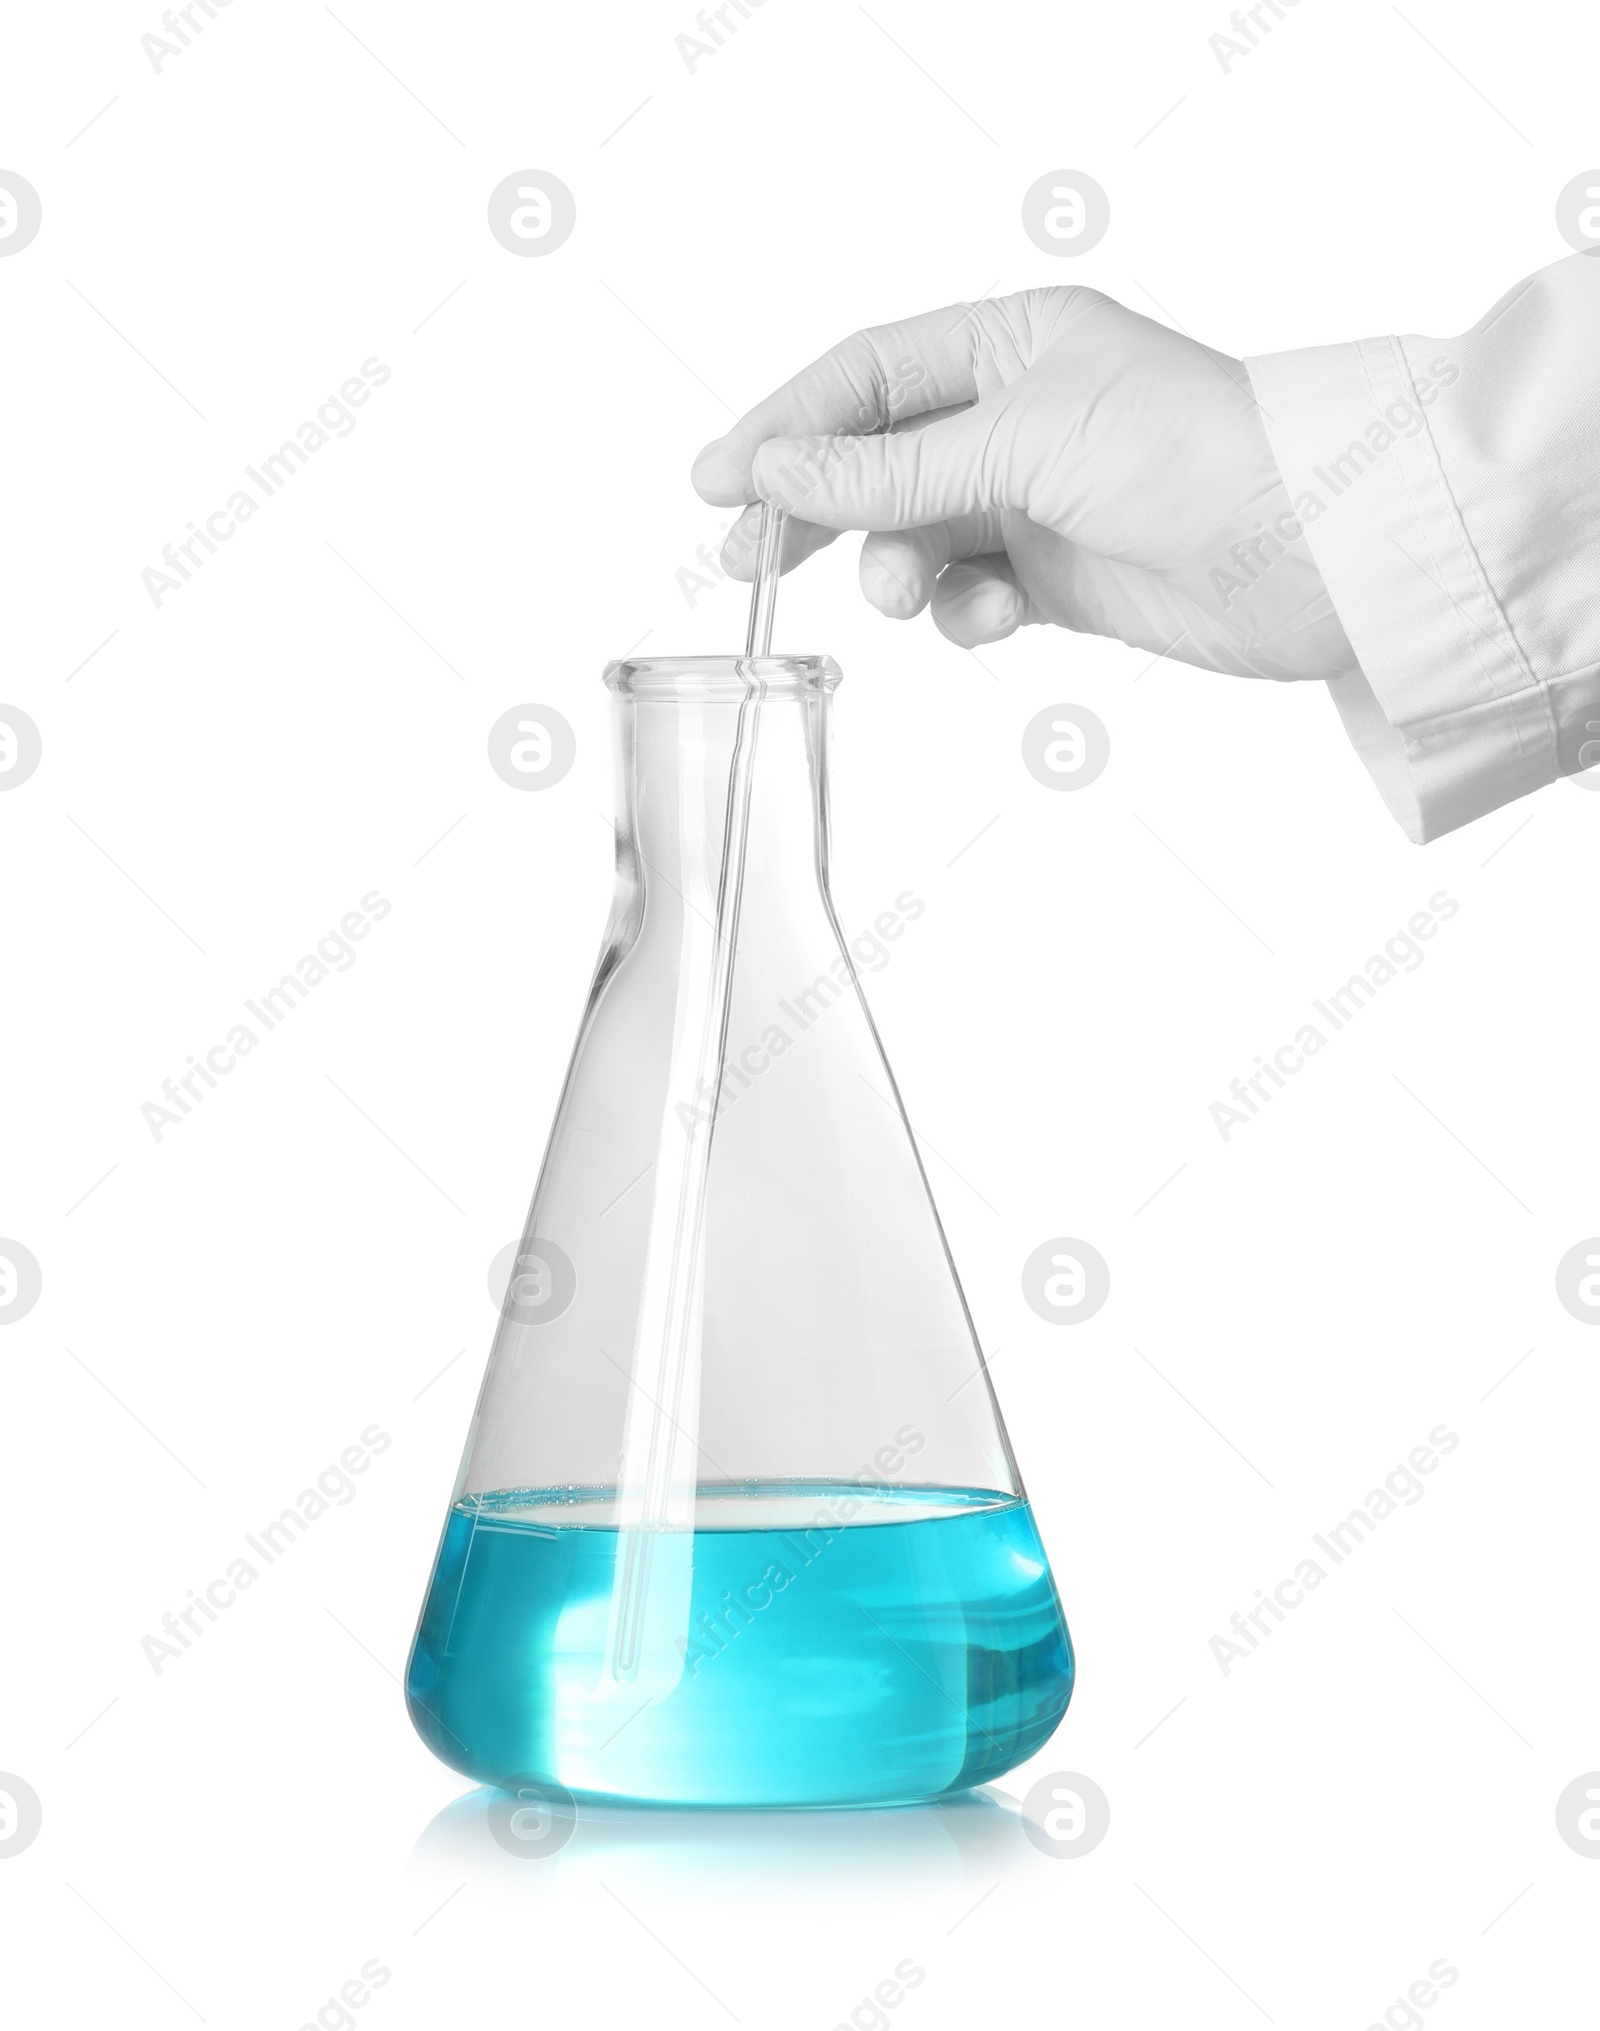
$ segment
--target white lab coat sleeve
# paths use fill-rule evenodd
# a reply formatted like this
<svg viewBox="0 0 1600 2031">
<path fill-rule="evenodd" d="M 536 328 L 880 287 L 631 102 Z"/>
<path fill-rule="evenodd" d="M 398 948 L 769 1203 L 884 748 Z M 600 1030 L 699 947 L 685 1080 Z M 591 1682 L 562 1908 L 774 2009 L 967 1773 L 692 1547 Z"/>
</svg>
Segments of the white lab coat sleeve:
<svg viewBox="0 0 1600 2031">
<path fill-rule="evenodd" d="M 1361 667 L 1329 683 L 1345 726 L 1394 815 L 1420 844 L 1600 759 L 1600 255 L 1577 254 L 1524 280 L 1461 338 L 1386 337 L 1249 359 L 1246 363 L 1270 440 L 1309 544 Z"/>
</svg>

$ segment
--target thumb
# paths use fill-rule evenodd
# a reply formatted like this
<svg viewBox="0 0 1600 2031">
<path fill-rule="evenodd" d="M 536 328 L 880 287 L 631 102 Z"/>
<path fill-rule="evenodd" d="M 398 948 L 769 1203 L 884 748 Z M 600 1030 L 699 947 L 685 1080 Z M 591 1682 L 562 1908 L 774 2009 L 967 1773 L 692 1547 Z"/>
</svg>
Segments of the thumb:
<svg viewBox="0 0 1600 2031">
<path fill-rule="evenodd" d="M 980 403 L 925 427 L 894 434 L 778 437 L 766 440 L 755 453 L 753 476 L 758 494 L 811 523 L 838 530 L 888 531 L 914 528 L 1009 505 L 1003 403 Z"/>
</svg>

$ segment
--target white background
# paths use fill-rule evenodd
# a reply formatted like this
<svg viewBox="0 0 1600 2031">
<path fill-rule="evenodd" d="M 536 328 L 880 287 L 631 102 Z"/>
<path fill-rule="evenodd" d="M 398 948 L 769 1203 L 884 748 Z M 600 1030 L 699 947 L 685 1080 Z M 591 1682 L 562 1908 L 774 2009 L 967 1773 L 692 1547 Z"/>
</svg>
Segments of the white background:
<svg viewBox="0 0 1600 2031">
<path fill-rule="evenodd" d="M 0 160 L 42 193 L 40 236 L 0 270 L 4 690 L 43 730 L 43 765 L 0 804 L 7 987 L 2 1232 L 39 1257 L 43 1298 L 0 1336 L 6 1564 L 0 1762 L 41 1796 L 41 1836 L 0 1868 L 1 1992 L 23 2023 L 299 2027 L 373 1956 L 390 1971 L 361 2025 L 589 2022 L 833 2027 L 908 1955 L 926 1975 L 886 2022 L 1369 2026 L 1442 1956 L 1460 1975 L 1422 2017 L 1445 2030 L 1565 2021 L 1588 1994 L 1596 1868 L 1557 1837 L 1557 1793 L 1600 1762 L 1592 1576 L 1597 1336 L 1556 1303 L 1555 1262 L 1600 1225 L 1591 1112 L 1597 799 L 1566 783 L 1420 851 L 1388 819 L 1320 690 L 1248 685 L 1039 629 L 973 656 L 861 603 L 848 539 L 784 584 L 777 645 L 838 656 L 836 895 L 852 931 L 910 886 L 928 908 L 867 987 L 931 1172 L 1080 1651 L 1080 1686 L 1061 1732 L 983 1806 L 858 1818 L 594 1820 L 551 1862 L 505 1857 L 409 1728 L 397 1685 L 493 1323 L 485 1272 L 522 1220 L 608 905 L 611 774 L 602 663 L 621 652 L 735 648 L 744 594 L 725 585 L 690 609 L 673 578 L 724 521 L 687 487 L 691 456 L 752 401 L 850 328 L 985 293 L 1085 280 L 1236 355 L 1390 331 L 1455 334 L 1562 247 L 1555 194 L 1592 164 L 1595 31 L 1575 7 L 1305 0 L 1226 75 L 1208 47 L 1221 3 L 1074 8 L 770 0 L 691 75 L 673 45 L 689 9 L 236 0 L 157 76 L 140 47 L 149 7 L 89 0 L 9 20 Z M 1261 1117 L 1224 1144 L 1206 1110 L 1441 888 L 1460 914 Z M 337 1508 L 158 1678 L 139 1643 L 374 1421 L 393 1443 Z M 374 887 L 394 905 L 358 953 L 159 1143 L 139 1109 Z M 192 582 L 154 608 L 139 574 L 372 355 L 393 378 Z M 1227 1677 L 1208 1644 L 1441 1421 L 1461 1443 L 1397 1515 Z M 1075 1862 L 1036 1853 L 1004 1799 L 1056 1770 L 1091 1774 L 1112 1802 L 1108 1839 Z M 1020 230 L 1021 193 L 1057 167 L 1088 171 L 1111 195 L 1110 233 L 1081 261 L 1047 257 Z M 1029 1251 L 1059 1234 L 1089 1238 L 1111 1263 L 1111 1301 L 1076 1329 L 1037 1320 L 1018 1284 Z M 553 704 L 577 729 L 577 764 L 558 787 L 521 795 L 488 769 L 487 728 L 520 702 Z M 1110 768 L 1077 795 L 1042 789 L 1021 766 L 1020 729 L 1044 706 L 1075 701 L 1110 727 Z M 515 259 L 486 230 L 488 191 L 524 167 L 571 186 L 578 228 L 548 259 Z"/>
</svg>

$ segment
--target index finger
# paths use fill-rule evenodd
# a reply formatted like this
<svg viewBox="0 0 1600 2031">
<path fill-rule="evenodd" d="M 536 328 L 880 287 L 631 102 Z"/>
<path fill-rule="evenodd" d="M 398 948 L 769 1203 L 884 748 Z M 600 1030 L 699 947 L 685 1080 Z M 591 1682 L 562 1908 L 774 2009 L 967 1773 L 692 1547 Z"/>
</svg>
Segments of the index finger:
<svg viewBox="0 0 1600 2031">
<path fill-rule="evenodd" d="M 703 499 L 715 505 L 742 505 L 756 498 L 751 467 L 759 445 L 771 437 L 875 432 L 905 418 L 972 402 L 978 397 L 976 367 L 980 338 L 978 306 L 957 304 L 855 333 L 828 351 L 743 416 L 728 433 L 705 447 L 694 462 L 691 481 Z"/>
</svg>

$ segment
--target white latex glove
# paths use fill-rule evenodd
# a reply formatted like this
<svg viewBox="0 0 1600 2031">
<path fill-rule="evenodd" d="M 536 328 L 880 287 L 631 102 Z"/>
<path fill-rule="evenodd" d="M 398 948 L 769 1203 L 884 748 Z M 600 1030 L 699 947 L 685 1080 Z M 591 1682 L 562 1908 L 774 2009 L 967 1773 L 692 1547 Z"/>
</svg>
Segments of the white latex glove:
<svg viewBox="0 0 1600 2031">
<path fill-rule="evenodd" d="M 933 312 L 851 336 L 770 396 L 696 458 L 692 480 L 704 500 L 724 507 L 771 499 L 790 511 L 783 567 L 787 570 L 847 528 L 869 531 L 859 562 L 863 593 L 885 615 L 909 619 L 932 601 L 935 626 L 965 648 L 1004 638 L 1021 625 L 1052 623 L 1232 674 L 1288 679 L 1336 678 L 1357 665 L 1282 483 L 1244 366 L 1083 287 L 1055 287 Z M 754 549 L 743 517 L 724 546 L 724 566 L 736 579 L 751 577 Z"/>
</svg>

